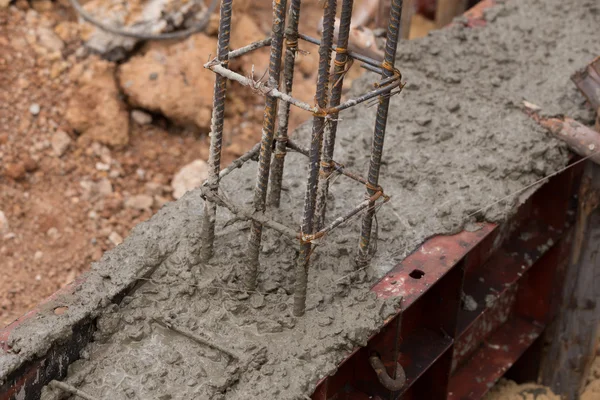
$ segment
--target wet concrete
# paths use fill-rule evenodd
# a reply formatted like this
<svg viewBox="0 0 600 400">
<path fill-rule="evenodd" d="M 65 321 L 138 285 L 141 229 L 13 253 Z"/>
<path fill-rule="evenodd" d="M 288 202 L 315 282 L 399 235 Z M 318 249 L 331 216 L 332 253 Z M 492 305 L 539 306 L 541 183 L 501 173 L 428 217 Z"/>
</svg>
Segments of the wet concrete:
<svg viewBox="0 0 600 400">
<path fill-rule="evenodd" d="M 593 117 L 568 77 L 600 53 L 597 31 L 600 21 L 600 5 L 594 0 L 579 0 L 566 4 L 561 0 L 530 0 L 526 2 L 510 1 L 487 12 L 488 27 L 477 29 L 463 28 L 461 24 L 416 41 L 400 43 L 398 63 L 408 84 L 401 95 L 393 97 L 380 184 L 393 199 L 378 211 L 378 251 L 369 268 L 357 271 L 353 263 L 360 227 L 358 218 L 331 233 L 316 248 L 310 273 L 306 316 L 298 319 L 292 315 L 294 262 L 298 246 L 274 232 L 265 229 L 258 289 L 250 294 L 240 291 L 248 222 L 233 222 L 229 212 L 219 209 L 215 257 L 208 263 L 199 262 L 202 201 L 198 190 L 163 208 L 152 220 L 138 226 L 126 241 L 96 263 L 76 292 L 47 306 L 48 310 L 14 331 L 9 341 L 14 353 L 0 358 L 0 377 L 26 359 L 45 352 L 52 342 L 68 336 L 72 322 L 98 317 L 95 339 L 82 354 L 82 359 L 71 366 L 67 381 L 101 399 L 300 399 L 311 393 L 319 379 L 334 371 L 337 363 L 379 329 L 397 305 L 379 301 L 369 290 L 373 283 L 425 239 L 435 234 L 456 232 L 475 220 L 503 221 L 531 191 L 524 191 L 490 207 L 486 207 L 565 166 L 568 152 L 521 111 L 522 99 L 539 105 L 547 115 L 565 114 L 588 123 Z M 355 170 L 366 172 L 375 109 L 363 106 L 341 114 L 335 159 Z M 274 218 L 292 227 L 299 226 L 306 175 L 306 159 L 291 152 L 286 160 L 282 209 L 274 211 Z M 341 176 L 331 185 L 329 219 L 341 214 L 364 198 L 364 188 Z M 250 199 L 257 165 L 251 163 L 222 180 L 223 193 L 236 202 Z M 377 77 L 368 74 L 355 83 L 352 93 L 363 93 Z M 293 135 L 305 144 L 310 129 L 304 125 Z M 117 295 L 137 282 L 134 290 L 120 302 Z M 60 316 L 51 311 L 60 304 L 70 308 Z M 60 397 L 51 389 L 46 389 L 44 399 Z"/>
</svg>

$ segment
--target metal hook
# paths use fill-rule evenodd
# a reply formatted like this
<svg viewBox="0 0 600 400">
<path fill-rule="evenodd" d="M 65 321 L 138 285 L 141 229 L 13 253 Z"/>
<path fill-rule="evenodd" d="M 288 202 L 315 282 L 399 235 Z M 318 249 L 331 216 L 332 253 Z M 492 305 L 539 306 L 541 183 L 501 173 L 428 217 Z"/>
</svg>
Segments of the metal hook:
<svg viewBox="0 0 600 400">
<path fill-rule="evenodd" d="M 376 374 L 380 383 L 387 389 L 391 391 L 398 391 L 404 387 L 406 383 L 406 375 L 404 370 L 401 365 L 397 362 L 396 369 L 396 378 L 394 379 L 390 377 L 383 363 L 378 355 L 374 354 L 369 357 L 369 362 Z"/>
</svg>

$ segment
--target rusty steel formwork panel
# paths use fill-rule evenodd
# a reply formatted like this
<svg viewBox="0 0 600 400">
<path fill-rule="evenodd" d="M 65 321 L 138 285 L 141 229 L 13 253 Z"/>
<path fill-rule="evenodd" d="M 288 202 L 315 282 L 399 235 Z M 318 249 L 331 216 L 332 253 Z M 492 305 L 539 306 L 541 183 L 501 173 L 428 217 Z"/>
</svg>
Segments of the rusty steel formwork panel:
<svg viewBox="0 0 600 400">
<path fill-rule="evenodd" d="M 402 297 L 402 310 L 394 317 L 389 319 L 383 329 L 369 340 L 367 347 L 358 349 L 340 365 L 336 374 L 321 381 L 313 395 L 313 400 L 352 399 L 437 399 L 470 400 L 482 398 L 498 379 L 508 372 L 517 378 L 536 379 L 540 361 L 539 340 L 559 303 L 561 284 L 570 253 L 572 217 L 581 168 L 575 167 L 553 178 L 522 206 L 513 218 L 500 226 L 484 223 L 474 232 L 464 231 L 454 236 L 437 236 L 427 241 L 391 271 L 371 289 L 381 298 Z M 399 390 L 388 390 L 369 366 L 368 359 L 374 352 L 381 358 L 388 374 L 393 378 L 395 367 L 406 375 L 405 385 Z M 527 352 L 528 362 L 517 362 Z"/>
</svg>

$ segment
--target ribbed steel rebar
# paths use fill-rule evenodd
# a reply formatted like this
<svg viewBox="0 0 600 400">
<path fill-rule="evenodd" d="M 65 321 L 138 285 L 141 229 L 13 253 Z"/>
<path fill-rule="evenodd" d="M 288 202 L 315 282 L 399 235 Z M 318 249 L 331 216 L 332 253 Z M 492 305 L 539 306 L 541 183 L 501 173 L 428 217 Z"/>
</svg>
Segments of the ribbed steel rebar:
<svg viewBox="0 0 600 400">
<path fill-rule="evenodd" d="M 265 105 L 258 170 L 254 193 L 253 206 L 255 211 L 263 212 L 265 207 L 273 144 L 278 102 L 277 98 L 269 96 L 266 100 Z M 278 88 L 280 77 L 287 0 L 273 0 L 273 9 L 272 38 L 269 68 L 268 86 L 272 88 Z M 252 220 L 248 243 L 247 254 L 248 261 L 245 285 L 248 290 L 254 290 L 256 286 L 263 225 Z"/>
<path fill-rule="evenodd" d="M 289 115 L 291 106 L 287 101 L 279 109 L 277 140 L 274 157 L 272 163 L 272 173 L 270 190 L 268 198 L 268 204 L 279 208 L 283 173 L 286 150 L 286 140 L 288 136 Z M 288 25 L 286 29 L 286 49 L 284 67 L 284 93 L 288 94 L 292 93 L 295 62 L 296 55 L 298 48 L 298 29 L 300 13 L 300 6 L 301 0 L 291 0 L 289 15 Z"/>
<path fill-rule="evenodd" d="M 315 208 L 321 151 L 323 140 L 323 134 L 325 126 L 325 116 L 314 115 L 309 157 L 309 170 L 305 195 L 304 210 L 302 224 L 302 234 L 313 233 Z M 321 43 L 319 47 L 319 58 L 316 94 L 315 99 L 319 108 L 325 109 L 328 104 L 329 74 L 331 61 L 331 52 L 333 41 L 337 0 L 326 0 L 323 21 L 323 33 Z M 311 248 L 311 243 L 302 241 L 296 265 L 296 278 L 294 298 L 294 315 L 299 316 L 304 315 L 305 311 L 308 271 Z"/>
<path fill-rule="evenodd" d="M 371 152 L 366 188 L 368 197 L 373 196 L 377 191 L 385 134 L 390 102 L 390 97 L 382 95 L 379 99 Z M 403 0 L 392 0 L 391 4 L 390 17 L 388 25 L 384 59 L 381 67 L 384 69 L 383 78 L 388 78 L 396 74 L 394 67 L 396 53 L 400 32 L 400 24 Z M 368 262 L 373 220 L 375 209 L 371 205 L 363 217 L 357 261 L 359 265 L 363 265 Z"/>
<path fill-rule="evenodd" d="M 329 189 L 330 176 L 334 169 L 334 165 L 332 161 L 335 145 L 337 129 L 337 119 L 338 113 L 330 114 L 331 118 L 325 128 L 323 152 L 321 159 L 316 208 L 316 212 L 315 229 L 319 231 L 325 222 L 328 191 Z M 347 71 L 349 37 L 353 6 L 354 0 L 343 0 L 342 5 L 341 14 L 336 52 L 336 56 L 334 61 L 333 86 L 331 92 L 331 98 L 329 103 L 329 107 L 334 107 L 339 105 L 341 101 L 344 77 Z"/>
<path fill-rule="evenodd" d="M 222 144 L 225 113 L 225 103 L 227 84 L 227 78 L 217 74 L 215 81 L 211 125 L 211 136 L 209 156 L 208 186 L 214 191 L 218 191 Z M 233 0 L 223 0 L 220 9 L 220 17 L 218 39 L 217 59 L 226 67 L 228 63 L 230 39 L 232 7 Z M 216 211 L 216 206 L 213 202 L 205 201 L 204 208 L 202 230 L 203 245 L 201 249 L 201 259 L 205 261 L 210 259 L 213 254 L 213 250 L 215 233 Z"/>
</svg>

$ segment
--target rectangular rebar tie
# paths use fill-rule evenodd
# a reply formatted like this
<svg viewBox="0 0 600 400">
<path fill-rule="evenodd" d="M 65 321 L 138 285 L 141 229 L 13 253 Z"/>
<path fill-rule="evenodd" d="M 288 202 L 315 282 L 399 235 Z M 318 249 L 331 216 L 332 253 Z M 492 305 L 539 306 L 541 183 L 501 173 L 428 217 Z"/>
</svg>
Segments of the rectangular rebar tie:
<svg viewBox="0 0 600 400">
<path fill-rule="evenodd" d="M 278 120 L 278 131 L 276 141 L 276 148 L 272 163 L 272 174 L 268 201 L 271 206 L 279 207 L 280 201 L 283 173 L 286 150 L 286 141 L 288 137 L 289 116 L 291 106 L 289 102 L 285 102 L 280 106 Z M 292 0 L 290 5 L 288 26 L 286 30 L 286 51 L 284 65 L 284 93 L 291 95 L 293 86 L 293 81 L 296 55 L 298 48 L 298 31 L 300 12 L 300 6 L 301 0 Z"/>
<path fill-rule="evenodd" d="M 377 191 L 387 121 L 390 102 L 390 95 L 380 95 L 376 118 L 366 188 L 368 198 L 373 196 Z M 396 71 L 394 67 L 396 53 L 400 31 L 400 24 L 403 0 L 392 0 L 386 40 L 384 60 L 382 64 L 383 71 L 382 76 L 384 79 L 389 78 L 395 75 Z M 363 217 L 361 231 L 357 261 L 358 266 L 364 266 L 368 261 L 373 219 L 375 212 L 374 203 L 371 203 Z"/>
<path fill-rule="evenodd" d="M 265 211 L 265 207 L 269 177 L 278 101 L 276 97 L 268 96 L 265 101 L 261 143 L 259 155 L 258 170 L 254 193 L 253 206 L 255 212 L 261 213 Z M 273 8 L 272 37 L 269 70 L 268 87 L 277 89 L 279 84 L 281 68 L 281 59 L 283 46 L 285 19 L 287 0 L 274 0 Z M 249 290 L 254 290 L 256 286 L 263 225 L 256 221 L 251 221 L 247 252 L 248 262 L 246 275 L 244 279 L 245 286 Z"/>
<path fill-rule="evenodd" d="M 311 234 L 314 230 L 314 219 L 319 169 L 325 124 L 325 116 L 316 114 L 313 119 L 313 123 L 309 157 L 309 170 L 305 195 L 304 210 L 301 229 L 303 234 Z M 334 32 L 337 0 L 326 0 L 323 21 L 323 34 L 319 50 L 319 58 L 316 94 L 315 99 L 319 108 L 325 110 L 328 104 L 329 75 Z M 299 254 L 296 265 L 296 278 L 294 298 L 294 315 L 301 316 L 305 313 L 308 271 L 311 249 L 311 242 L 301 241 Z"/>
<path fill-rule="evenodd" d="M 323 226 L 325 222 L 326 212 L 326 205 L 330 178 L 334 168 L 332 160 L 335 146 L 338 113 L 330 114 L 330 120 L 325 128 L 323 154 L 321 160 L 318 189 L 316 209 L 316 221 L 315 226 L 316 230 L 320 230 Z M 342 6 L 336 54 L 334 62 L 333 86 L 331 92 L 330 107 L 335 107 L 339 105 L 341 101 L 344 77 L 347 71 L 346 68 L 348 57 L 347 52 L 352 14 L 354 0 L 344 0 Z"/>
<path fill-rule="evenodd" d="M 208 163 L 209 167 L 207 185 L 212 190 L 216 192 L 218 191 L 221 162 L 222 141 L 225 115 L 225 103 L 227 82 L 227 78 L 218 74 L 215 79 L 212 115 L 211 122 L 211 137 Z M 226 68 L 228 63 L 231 24 L 232 6 L 233 0 L 223 0 L 220 7 L 220 20 L 219 24 L 217 58 Z M 216 210 L 216 203 L 206 200 L 204 204 L 202 231 L 203 244 L 200 255 L 203 262 L 208 260 L 213 256 L 213 251 L 215 232 Z"/>
</svg>

